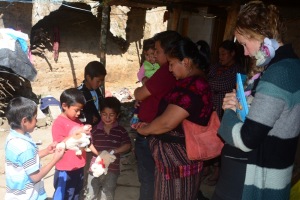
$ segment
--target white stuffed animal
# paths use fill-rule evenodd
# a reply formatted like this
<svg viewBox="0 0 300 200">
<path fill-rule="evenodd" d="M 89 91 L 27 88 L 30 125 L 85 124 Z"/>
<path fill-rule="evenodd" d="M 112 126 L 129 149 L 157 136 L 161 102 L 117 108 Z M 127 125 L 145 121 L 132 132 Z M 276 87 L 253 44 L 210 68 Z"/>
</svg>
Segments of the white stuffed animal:
<svg viewBox="0 0 300 200">
<path fill-rule="evenodd" d="M 99 156 L 98 155 L 95 161 L 91 166 L 91 170 L 92 172 L 94 177 L 98 177 L 102 175 L 103 174 L 107 174 L 109 164 L 115 161 L 116 157 L 117 156 L 113 155 L 114 151 L 112 151 L 109 153 L 105 150 L 101 152 Z"/>
<path fill-rule="evenodd" d="M 74 150 L 76 155 L 82 155 L 82 149 L 83 149 L 90 144 L 90 136 L 84 133 L 80 132 L 75 132 L 77 133 L 72 134 L 70 138 L 69 138 L 64 142 L 58 143 L 56 147 L 57 148 L 64 148 L 70 150 Z"/>
<path fill-rule="evenodd" d="M 98 177 L 102 175 L 103 174 L 107 174 L 107 172 L 108 168 L 106 168 L 103 160 L 100 156 L 97 156 L 96 160 L 95 161 L 91 166 L 91 170 L 93 174 L 94 177 Z"/>
</svg>

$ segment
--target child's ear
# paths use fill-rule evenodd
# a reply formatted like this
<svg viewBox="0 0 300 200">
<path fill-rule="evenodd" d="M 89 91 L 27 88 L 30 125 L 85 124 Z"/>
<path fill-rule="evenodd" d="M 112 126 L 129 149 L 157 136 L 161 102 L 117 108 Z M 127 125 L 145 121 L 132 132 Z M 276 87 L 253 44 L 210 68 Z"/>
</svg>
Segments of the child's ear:
<svg viewBox="0 0 300 200">
<path fill-rule="evenodd" d="M 66 103 L 62 103 L 61 105 L 63 112 L 67 107 L 68 109 L 68 105 Z"/>
<path fill-rule="evenodd" d="M 86 75 L 86 80 L 92 80 L 92 79 L 90 75 Z"/>
<path fill-rule="evenodd" d="M 27 125 L 27 124 L 31 122 L 27 117 L 23 117 L 21 120 L 20 124 L 22 128 L 23 127 Z"/>
<path fill-rule="evenodd" d="M 28 122 L 28 119 L 25 117 L 24 116 L 21 120 L 21 124 L 26 124 L 24 123 Z"/>
</svg>

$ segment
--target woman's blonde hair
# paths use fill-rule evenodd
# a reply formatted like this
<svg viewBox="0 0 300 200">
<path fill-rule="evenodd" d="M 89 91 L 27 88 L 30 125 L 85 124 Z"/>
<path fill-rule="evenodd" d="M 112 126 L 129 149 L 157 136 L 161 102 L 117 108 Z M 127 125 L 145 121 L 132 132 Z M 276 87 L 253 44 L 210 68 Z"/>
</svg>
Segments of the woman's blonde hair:
<svg viewBox="0 0 300 200">
<path fill-rule="evenodd" d="M 280 44 L 280 42 L 284 43 L 284 38 L 286 31 L 286 27 L 283 22 L 282 18 L 277 7 L 273 5 L 266 5 L 261 1 L 251 1 L 244 6 L 243 6 L 237 18 L 235 31 L 240 34 L 248 36 L 250 38 L 254 38 L 262 41 L 265 37 L 277 40 Z"/>
<path fill-rule="evenodd" d="M 247 38 L 257 40 L 263 42 L 264 38 L 275 39 L 279 43 L 284 43 L 284 39 L 286 31 L 286 27 L 284 23 L 277 7 L 273 5 L 266 5 L 261 1 L 251 1 L 243 6 L 240 11 L 236 23 L 235 28 L 235 32 L 246 37 Z M 256 67 L 256 65 L 254 61 L 251 62 L 252 68 L 251 66 L 248 72 L 248 78 L 250 78 L 257 73 L 262 71 L 265 69 L 260 67 Z"/>
</svg>

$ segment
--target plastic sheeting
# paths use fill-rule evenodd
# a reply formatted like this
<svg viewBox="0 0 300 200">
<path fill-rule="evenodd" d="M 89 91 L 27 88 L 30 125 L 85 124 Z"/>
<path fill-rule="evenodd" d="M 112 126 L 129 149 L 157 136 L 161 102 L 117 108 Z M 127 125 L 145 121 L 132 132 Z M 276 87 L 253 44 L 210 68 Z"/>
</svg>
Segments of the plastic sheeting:
<svg viewBox="0 0 300 200">
<path fill-rule="evenodd" d="M 7 68 L 9 72 L 10 71 L 13 72 L 31 81 L 33 81 L 37 75 L 37 71 L 36 70 L 30 61 L 27 55 L 22 48 L 20 44 L 19 40 L 14 40 L 15 46 L 14 51 L 10 48 L 0 48 L 0 66 Z"/>
</svg>

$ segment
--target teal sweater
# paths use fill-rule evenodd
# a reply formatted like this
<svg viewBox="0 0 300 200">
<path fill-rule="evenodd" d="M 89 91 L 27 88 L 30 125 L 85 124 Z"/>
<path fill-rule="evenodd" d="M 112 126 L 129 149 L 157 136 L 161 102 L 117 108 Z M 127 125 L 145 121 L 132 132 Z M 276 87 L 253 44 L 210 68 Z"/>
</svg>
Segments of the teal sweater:
<svg viewBox="0 0 300 200">
<path fill-rule="evenodd" d="M 249 113 L 244 123 L 239 120 L 235 112 L 231 110 L 226 110 L 223 117 L 219 131 L 219 135 L 225 140 L 227 148 L 237 149 L 227 152 L 226 156 L 234 158 L 242 156 L 246 158 L 242 163 L 246 164 L 245 171 L 245 176 L 242 199 L 247 200 L 285 200 L 289 199 L 290 185 L 295 155 L 300 129 L 300 61 L 293 52 L 290 45 L 285 45 L 278 49 L 275 56 L 262 76 L 257 86 L 255 96 L 250 108 Z"/>
</svg>

